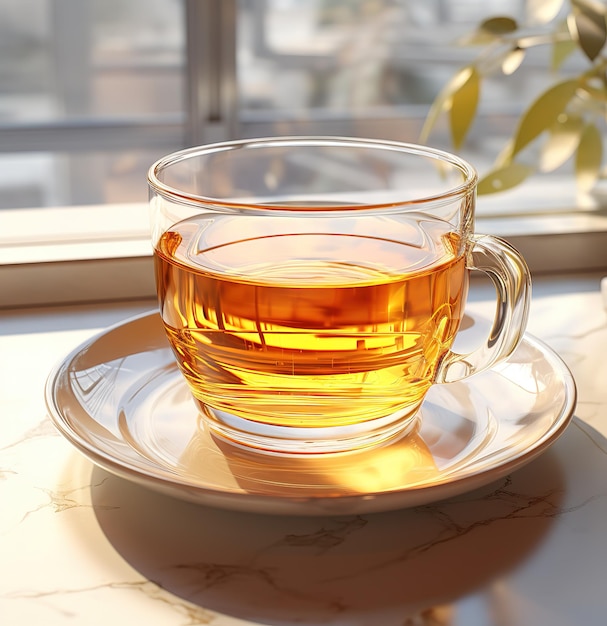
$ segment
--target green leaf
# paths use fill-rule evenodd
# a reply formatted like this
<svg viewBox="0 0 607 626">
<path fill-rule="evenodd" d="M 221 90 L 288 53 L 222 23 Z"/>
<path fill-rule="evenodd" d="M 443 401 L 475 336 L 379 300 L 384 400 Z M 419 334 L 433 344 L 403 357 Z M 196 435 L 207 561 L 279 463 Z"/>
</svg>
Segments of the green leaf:
<svg viewBox="0 0 607 626">
<path fill-rule="evenodd" d="M 527 4 L 526 8 L 528 20 L 535 23 L 544 24 L 549 22 L 557 16 L 563 4 L 563 0 L 527 0 Z"/>
<path fill-rule="evenodd" d="M 491 44 L 500 38 L 492 34 L 484 32 L 478 29 L 459 37 L 456 41 L 456 44 L 460 46 L 486 46 Z"/>
<path fill-rule="evenodd" d="M 500 17 L 493 17 L 485 20 L 480 24 L 479 29 L 482 32 L 494 35 L 501 35 L 510 33 L 516 31 L 518 27 L 517 21 L 512 18 L 499 16 Z"/>
<path fill-rule="evenodd" d="M 529 166 L 513 162 L 503 167 L 493 170 L 480 179 L 477 188 L 478 195 L 487 195 L 493 193 L 501 192 L 514 187 L 523 182 L 527 177 L 533 173 L 534 169 Z"/>
<path fill-rule="evenodd" d="M 584 125 L 583 120 L 578 116 L 568 115 L 564 115 L 548 130 L 549 134 L 548 139 L 542 148 L 539 159 L 539 167 L 542 172 L 549 172 L 555 170 L 568 160 L 575 152 L 579 144 Z"/>
<path fill-rule="evenodd" d="M 468 131 L 476 114 L 479 99 L 480 89 L 480 78 L 478 72 L 472 67 L 467 78 L 452 95 L 450 99 L 450 122 L 452 141 L 455 148 L 459 148 L 464 141 Z"/>
<path fill-rule="evenodd" d="M 514 143 L 514 139 L 510 138 L 505 145 L 498 155 L 494 163 L 494 169 L 499 169 L 508 165 L 512 160 L 513 149 Z"/>
<path fill-rule="evenodd" d="M 597 57 L 603 48 L 607 40 L 607 25 L 605 15 L 605 8 L 602 6 L 584 2 L 575 2 L 568 17 L 567 22 L 572 38 L 577 41 L 579 46 L 586 56 L 592 61 Z"/>
<path fill-rule="evenodd" d="M 572 79 L 554 85 L 539 96 L 522 115 L 515 133 L 510 157 L 513 157 L 543 132 L 554 124 L 559 116 L 564 110 L 575 94 L 578 86 L 577 80 Z"/>
<path fill-rule="evenodd" d="M 470 78 L 474 74 L 478 77 L 476 70 L 471 66 L 466 66 L 458 71 L 444 87 L 433 102 L 426 118 L 420 134 L 420 142 L 423 143 L 427 140 L 438 119 L 443 112 L 452 108 L 452 100 L 453 96 Z"/>
<path fill-rule="evenodd" d="M 577 49 L 577 42 L 571 39 L 565 40 L 558 40 L 553 43 L 551 59 L 551 69 L 554 71 L 558 71 L 567 58 Z"/>
<path fill-rule="evenodd" d="M 589 82 L 581 86 L 580 93 L 580 97 L 583 99 L 589 99 L 597 103 L 607 104 L 607 89 L 604 84 L 601 84 L 602 81 L 597 81 L 596 86 Z"/>
<path fill-rule="evenodd" d="M 518 26 L 517 22 L 513 19 L 509 17 L 494 17 L 483 21 L 479 25 L 474 31 L 464 36 L 458 40 L 458 45 L 488 45 L 498 40 L 504 35 L 509 34 L 517 30 Z"/>
<path fill-rule="evenodd" d="M 523 61 L 525 57 L 525 51 L 517 46 L 510 51 L 502 63 L 501 67 L 502 71 L 506 75 L 511 75 L 516 71 Z"/>
<path fill-rule="evenodd" d="M 582 133 L 577 152 L 575 165 L 576 181 L 579 188 L 586 191 L 592 188 L 598 179 L 600 175 L 602 156 L 602 136 L 595 124 L 587 124 Z"/>
<path fill-rule="evenodd" d="M 599 14 L 607 15 L 607 8 L 605 5 L 604 0 L 569 0 L 569 2 L 573 8 L 577 8 L 581 10 L 585 10 Z"/>
</svg>

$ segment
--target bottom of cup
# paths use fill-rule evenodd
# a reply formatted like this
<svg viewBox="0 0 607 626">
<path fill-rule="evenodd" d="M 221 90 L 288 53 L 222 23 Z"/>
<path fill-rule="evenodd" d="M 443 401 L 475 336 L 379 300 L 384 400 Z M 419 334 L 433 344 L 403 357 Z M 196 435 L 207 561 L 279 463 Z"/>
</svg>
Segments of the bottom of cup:
<svg viewBox="0 0 607 626">
<path fill-rule="evenodd" d="M 417 423 L 419 405 L 414 408 L 409 407 L 385 417 L 354 425 L 319 428 L 290 427 L 270 425 L 252 421 L 211 407 L 201 403 L 201 428 L 207 427 L 211 433 L 227 441 L 231 444 L 271 454 L 288 455 L 308 455 L 353 452 L 380 445 L 406 435 L 412 431 Z"/>
</svg>

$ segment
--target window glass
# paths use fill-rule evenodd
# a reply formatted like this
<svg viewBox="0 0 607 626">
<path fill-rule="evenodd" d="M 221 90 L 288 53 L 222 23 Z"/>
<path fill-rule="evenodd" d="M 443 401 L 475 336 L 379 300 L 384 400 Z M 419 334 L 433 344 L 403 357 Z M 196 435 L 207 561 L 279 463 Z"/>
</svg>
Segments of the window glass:
<svg viewBox="0 0 607 626">
<path fill-rule="evenodd" d="M 524 20 L 526 0 L 227 0 L 205 4 L 178 0 L 0 0 L 0 208 L 146 201 L 145 171 L 157 157 L 195 142 L 280 134 L 335 134 L 417 141 L 431 102 L 455 71 L 478 56 L 480 48 L 455 45 L 459 38 L 473 30 L 482 18 L 501 14 Z M 479 114 L 465 147 L 458 151 L 482 172 L 487 170 L 503 147 L 525 105 L 554 79 L 547 70 L 549 47 L 533 49 L 520 70 L 506 80 L 492 79 L 484 83 Z M 186 45 L 186 24 L 224 10 L 222 29 L 234 18 L 237 88 L 223 90 L 237 95 L 220 101 L 233 110 L 220 112 L 236 124 L 196 138 L 185 129 L 212 125 L 197 100 L 217 95 L 208 70 L 225 62 L 228 36 L 205 38 L 218 48 Z M 482 211 L 512 212 L 512 197 L 520 210 L 567 207 L 576 201 L 570 163 L 550 176 L 539 176 L 525 190 L 483 198 Z M 431 135 L 429 144 L 451 150 L 452 146 L 444 119 Z M 556 184 L 565 191 L 547 200 L 546 188 Z M 189 29 L 190 35 L 204 34 L 204 25 Z M 219 80 L 230 81 L 233 76 L 219 71 Z M 580 65 L 575 55 L 568 62 Z"/>
<path fill-rule="evenodd" d="M 176 0 L 0 0 L 0 208 L 11 208 L 95 204 L 111 202 L 145 202 L 147 195 L 145 176 L 150 163 L 162 155 L 183 146 L 185 53 L 183 1 Z"/>
<path fill-rule="evenodd" d="M 55 121 L 76 118 L 144 116 L 183 112 L 183 52 L 182 3 L 178 0 L 72 0 L 0 0 L 0 123 Z"/>
<path fill-rule="evenodd" d="M 463 38 L 471 34 L 484 18 L 507 15 L 522 23 L 526 20 L 526 0 L 422 0 L 394 0 L 390 2 L 371 0 L 239 0 L 238 63 L 241 132 L 247 136 L 281 134 L 318 133 L 376 137 L 417 142 L 432 101 L 457 70 L 474 61 L 486 48 L 460 45 Z M 489 170 L 514 130 L 521 112 L 556 79 L 550 68 L 551 46 L 545 45 L 528 49 L 523 65 L 507 78 L 498 72 L 483 81 L 479 110 L 466 143 L 457 151 L 475 165 L 481 174 Z M 524 186 L 508 193 L 484 196 L 479 204 L 479 214 L 566 210 L 578 203 L 571 161 L 551 175 L 534 175 Z M 427 141 L 438 148 L 453 150 L 446 119 L 443 115 Z M 566 64 L 577 72 L 588 62 L 574 53 Z"/>
<path fill-rule="evenodd" d="M 307 110 L 312 116 L 400 115 L 407 110 L 418 117 L 423 115 L 438 92 L 457 69 L 474 58 L 479 49 L 455 45 L 458 40 L 473 29 L 484 15 L 506 14 L 520 18 L 524 14 L 523 0 L 440 0 L 379 2 L 375 0 L 267 0 L 263 2 L 241 0 L 239 31 L 239 70 L 241 105 L 244 115 L 270 111 L 293 117 Z M 504 102 L 500 89 L 492 89 L 488 95 L 492 102 Z M 516 78 L 505 87 L 512 96 L 521 88 Z"/>
<path fill-rule="evenodd" d="M 180 147 L 176 145 L 161 149 L 138 149 L 114 151 L 38 152 L 0 154 L 0 209 L 80 205 L 115 203 L 146 202 L 148 193 L 146 180 L 148 167 L 164 153 Z"/>
</svg>

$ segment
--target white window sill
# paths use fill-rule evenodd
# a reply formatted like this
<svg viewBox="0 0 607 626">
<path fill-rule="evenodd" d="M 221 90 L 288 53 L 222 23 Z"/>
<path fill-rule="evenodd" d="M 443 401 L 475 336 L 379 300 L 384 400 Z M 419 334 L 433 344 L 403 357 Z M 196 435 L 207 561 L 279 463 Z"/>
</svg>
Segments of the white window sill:
<svg viewBox="0 0 607 626">
<path fill-rule="evenodd" d="M 129 204 L 59 208 L 4 210 L 0 214 L 0 308 L 139 299 L 154 297 L 155 290 L 147 204 Z M 485 217 L 477 219 L 476 231 L 504 237 L 522 252 L 534 274 L 565 273 L 607 270 L 607 218 L 597 213 L 577 211 L 565 214 L 506 217 Z"/>
<path fill-rule="evenodd" d="M 0 212 L 0 308 L 147 298 L 153 297 L 155 290 L 147 204 L 129 204 L 56 208 L 5 210 Z"/>
</svg>

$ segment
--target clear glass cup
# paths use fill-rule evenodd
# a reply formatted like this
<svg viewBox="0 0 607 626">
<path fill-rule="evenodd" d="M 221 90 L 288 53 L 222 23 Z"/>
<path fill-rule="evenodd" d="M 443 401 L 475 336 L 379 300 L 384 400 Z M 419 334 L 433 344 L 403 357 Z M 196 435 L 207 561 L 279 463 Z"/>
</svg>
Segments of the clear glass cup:
<svg viewBox="0 0 607 626">
<path fill-rule="evenodd" d="M 430 386 L 461 379 L 492 366 L 510 355 L 524 336 L 530 297 L 530 275 L 522 256 L 501 238 L 474 233 L 476 171 L 459 157 L 427 147 L 386 141 L 331 137 L 285 137 L 236 141 L 193 148 L 168 155 L 154 164 L 149 173 L 156 278 L 161 316 L 177 362 L 201 411 L 201 427 L 236 445 L 279 454 L 315 454 L 359 450 L 405 435 L 415 426 L 418 411 Z M 485 272 L 496 286 L 496 315 L 486 341 L 468 355 L 451 350 L 464 313 L 470 269 Z"/>
</svg>

